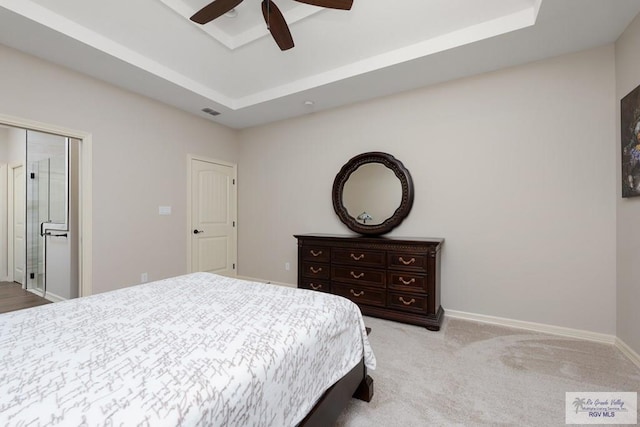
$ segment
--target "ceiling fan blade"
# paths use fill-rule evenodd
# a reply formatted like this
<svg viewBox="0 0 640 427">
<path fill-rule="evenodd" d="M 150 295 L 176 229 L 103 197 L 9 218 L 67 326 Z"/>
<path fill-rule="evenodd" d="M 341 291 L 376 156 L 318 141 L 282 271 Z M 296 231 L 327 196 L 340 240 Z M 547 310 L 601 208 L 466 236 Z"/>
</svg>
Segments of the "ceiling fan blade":
<svg viewBox="0 0 640 427">
<path fill-rule="evenodd" d="M 262 0 L 262 10 L 264 18 L 268 28 L 276 42 L 282 51 L 290 49 L 294 47 L 294 43 L 288 26 L 284 17 L 272 0 Z"/>
<path fill-rule="evenodd" d="M 190 19 L 195 22 L 199 24 L 205 24 L 215 19 L 228 12 L 240 4 L 244 0 L 215 0 L 204 7 L 192 16 Z"/>
<path fill-rule="evenodd" d="M 334 9 L 349 10 L 351 9 L 354 0 L 294 0 L 303 3 L 321 7 Z"/>
</svg>

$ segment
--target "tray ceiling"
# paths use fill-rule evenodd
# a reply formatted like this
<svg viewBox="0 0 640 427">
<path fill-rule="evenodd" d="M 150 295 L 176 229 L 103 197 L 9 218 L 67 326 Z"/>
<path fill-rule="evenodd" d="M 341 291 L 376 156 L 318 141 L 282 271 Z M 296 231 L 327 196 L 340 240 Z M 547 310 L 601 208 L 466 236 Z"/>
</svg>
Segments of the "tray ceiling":
<svg viewBox="0 0 640 427">
<path fill-rule="evenodd" d="M 189 17 L 209 0 L 114 0 L 99 2 L 80 0 L 0 0 L 0 43 L 79 71 L 234 128 L 248 127 L 535 60 L 613 42 L 640 10 L 640 0 L 404 0 L 400 2 L 377 0 L 355 0 L 351 11 L 329 10 L 288 0 L 275 0 L 289 23 L 296 47 L 286 52 L 280 51 L 267 31 L 262 17 L 260 0 L 246 0 L 237 7 L 237 17 L 223 16 L 203 26 L 190 22 Z M 202 112 L 203 107 L 222 113 L 214 118 Z"/>
</svg>

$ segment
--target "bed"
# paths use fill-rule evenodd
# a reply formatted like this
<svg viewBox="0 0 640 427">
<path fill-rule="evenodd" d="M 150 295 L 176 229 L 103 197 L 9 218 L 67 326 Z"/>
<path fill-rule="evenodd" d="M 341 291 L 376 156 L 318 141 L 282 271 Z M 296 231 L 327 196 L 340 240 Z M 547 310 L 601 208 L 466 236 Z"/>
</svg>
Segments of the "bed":
<svg viewBox="0 0 640 427">
<path fill-rule="evenodd" d="M 373 389 L 366 370 L 375 368 L 375 358 L 368 341 L 362 316 L 356 305 L 344 298 L 316 292 L 239 280 L 206 273 L 196 273 L 87 297 L 0 315 L 0 425 L 62 425 L 233 426 L 274 426 L 321 425 L 336 417 L 354 392 L 370 396 Z"/>
</svg>

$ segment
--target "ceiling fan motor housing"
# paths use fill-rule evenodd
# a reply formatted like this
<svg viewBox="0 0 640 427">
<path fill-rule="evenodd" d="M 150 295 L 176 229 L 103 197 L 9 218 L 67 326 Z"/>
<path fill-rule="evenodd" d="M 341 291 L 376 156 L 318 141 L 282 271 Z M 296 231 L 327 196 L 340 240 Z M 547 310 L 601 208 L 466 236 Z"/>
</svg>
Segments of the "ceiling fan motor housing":
<svg viewBox="0 0 640 427">
<path fill-rule="evenodd" d="M 262 12 L 269 31 L 279 47 L 282 51 L 290 49 L 294 47 L 294 42 L 287 23 L 282 13 L 272 0 L 262 0 Z M 214 0 L 194 14 L 190 19 L 194 22 L 203 25 L 219 17 L 228 13 L 237 7 L 243 0 Z M 353 0 L 294 0 L 302 3 L 327 8 L 345 10 L 350 10 L 352 6 Z"/>
</svg>

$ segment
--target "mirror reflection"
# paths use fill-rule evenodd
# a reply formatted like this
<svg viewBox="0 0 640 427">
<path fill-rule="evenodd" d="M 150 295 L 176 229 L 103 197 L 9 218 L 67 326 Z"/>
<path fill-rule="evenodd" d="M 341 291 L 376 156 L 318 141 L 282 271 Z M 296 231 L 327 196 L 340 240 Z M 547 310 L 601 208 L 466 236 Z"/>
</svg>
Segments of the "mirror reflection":
<svg viewBox="0 0 640 427">
<path fill-rule="evenodd" d="M 357 220 L 359 224 L 370 225 L 379 225 L 392 216 L 401 203 L 402 199 L 402 186 L 400 181 L 391 169 L 380 163 L 370 163 L 359 166 L 350 176 L 344 185 L 342 197 L 343 204 L 347 211 L 348 215 Z"/>
</svg>

